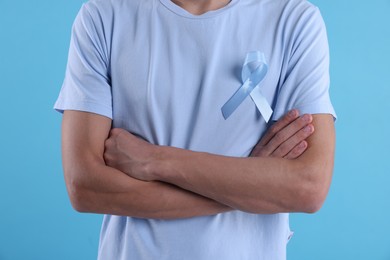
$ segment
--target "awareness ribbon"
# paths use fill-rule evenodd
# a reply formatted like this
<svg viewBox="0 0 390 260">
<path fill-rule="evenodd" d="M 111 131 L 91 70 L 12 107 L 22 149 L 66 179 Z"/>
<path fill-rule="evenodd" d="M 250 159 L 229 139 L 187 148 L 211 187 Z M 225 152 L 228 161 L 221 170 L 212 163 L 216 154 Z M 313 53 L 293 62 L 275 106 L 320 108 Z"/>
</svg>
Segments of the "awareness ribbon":
<svg viewBox="0 0 390 260">
<path fill-rule="evenodd" d="M 224 118 L 227 119 L 237 108 L 245 99 L 249 95 L 250 95 L 257 108 L 263 117 L 267 124 L 273 112 L 268 102 L 261 92 L 259 85 L 266 75 L 268 68 L 264 54 L 258 51 L 254 51 L 248 53 L 245 60 L 241 74 L 242 78 L 243 84 L 233 95 L 221 108 Z"/>
</svg>

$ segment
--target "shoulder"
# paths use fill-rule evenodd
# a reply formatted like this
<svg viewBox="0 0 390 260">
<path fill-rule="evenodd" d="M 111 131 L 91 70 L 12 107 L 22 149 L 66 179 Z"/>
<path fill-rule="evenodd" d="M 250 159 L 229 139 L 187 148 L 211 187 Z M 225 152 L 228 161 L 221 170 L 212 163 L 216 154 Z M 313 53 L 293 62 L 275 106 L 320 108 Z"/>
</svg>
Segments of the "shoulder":
<svg viewBox="0 0 390 260">
<path fill-rule="evenodd" d="M 103 18 L 113 11 L 115 8 L 116 2 L 120 2 L 119 1 L 111 0 L 90 0 L 82 5 L 80 12 L 82 14 L 91 16 L 93 18 Z"/>
<path fill-rule="evenodd" d="M 301 14 L 309 12 L 315 12 L 318 8 L 318 7 L 311 3 L 305 0 L 278 0 L 274 1 L 271 2 L 275 2 L 284 12 L 289 12 L 295 14 Z"/>
<path fill-rule="evenodd" d="M 315 39 L 316 38 L 326 38 L 326 28 L 320 11 L 318 7 L 311 3 L 305 0 L 276 0 L 280 14 L 278 21 L 281 30 L 283 34 L 287 44 L 291 46 L 295 42 L 307 41 L 307 42 Z"/>
<path fill-rule="evenodd" d="M 157 0 L 90 0 L 84 3 L 80 11 L 80 15 L 88 16 L 96 23 L 100 23 L 105 26 L 108 27 L 114 26 L 114 22 L 117 25 L 136 17 L 141 5 L 144 6 L 153 6 Z"/>
<path fill-rule="evenodd" d="M 283 20 L 288 23 L 296 24 L 300 22 L 306 23 L 304 22 L 311 19 L 322 19 L 320 12 L 318 7 L 309 2 L 305 0 L 276 0 L 279 2 L 279 6 L 281 10 Z"/>
<path fill-rule="evenodd" d="M 276 11 L 278 10 L 282 12 L 286 12 L 284 11 L 291 12 L 291 11 L 298 12 L 304 12 L 308 10 L 312 10 L 317 9 L 317 8 L 318 7 L 311 3 L 306 0 L 242 0 L 241 4 L 255 6 L 262 9 L 268 10 L 273 9 L 271 10 Z"/>
<path fill-rule="evenodd" d="M 127 10 L 140 5 L 140 4 L 153 2 L 156 0 L 89 0 L 82 6 L 92 12 L 96 13 L 102 13 L 100 14 L 109 13 L 114 11 L 118 12 L 122 10 Z"/>
<path fill-rule="evenodd" d="M 115 11 L 123 0 L 89 0 L 81 6 L 74 23 L 74 27 L 79 28 L 83 28 L 91 34 L 102 35 L 108 36 L 107 33 L 111 33 L 111 29 L 114 16 L 115 18 Z"/>
<path fill-rule="evenodd" d="M 253 4 L 257 6 L 259 10 L 262 14 L 266 13 L 269 19 L 277 19 L 281 22 L 290 22 L 299 20 L 303 18 L 312 16 L 316 16 L 320 15 L 318 7 L 311 3 L 305 0 L 250 0 Z"/>
<path fill-rule="evenodd" d="M 322 23 L 322 16 L 317 6 L 305 0 L 241 0 L 240 4 L 242 8 L 243 13 L 255 15 L 254 16 L 257 22 L 261 24 L 265 23 L 269 26 L 273 27 L 275 32 L 288 34 L 296 30 L 300 30 L 302 27 L 314 25 L 309 21 L 313 21 L 316 23 Z"/>
</svg>

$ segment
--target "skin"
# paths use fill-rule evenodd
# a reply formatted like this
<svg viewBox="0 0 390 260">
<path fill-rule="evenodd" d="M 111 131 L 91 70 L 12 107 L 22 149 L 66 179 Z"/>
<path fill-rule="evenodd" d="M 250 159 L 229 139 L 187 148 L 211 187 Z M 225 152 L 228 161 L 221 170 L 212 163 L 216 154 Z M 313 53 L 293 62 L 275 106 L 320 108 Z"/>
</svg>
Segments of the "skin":
<svg viewBox="0 0 390 260">
<path fill-rule="evenodd" d="M 167 148 L 152 145 L 135 137 L 122 129 L 111 129 L 111 119 L 95 114 L 77 111 L 65 111 L 63 120 L 62 144 L 64 173 L 68 191 L 73 207 L 80 212 L 90 212 L 146 218 L 173 219 L 216 214 L 234 209 L 230 206 L 182 188 L 177 187 L 165 182 L 138 180 L 124 173 L 127 171 L 118 169 L 138 167 L 142 169 L 148 168 L 148 164 L 142 164 L 142 160 L 152 159 L 159 158 L 161 149 Z M 266 156 L 271 157 L 280 156 L 278 148 L 288 141 L 290 147 L 283 156 L 290 159 L 298 158 L 306 148 L 306 144 L 298 149 L 300 143 L 308 144 L 304 140 L 312 133 L 303 131 L 304 126 L 308 126 L 314 130 L 310 120 L 306 122 L 302 117 L 298 118 L 298 112 L 294 111 L 273 126 L 252 152 L 252 156 Z M 127 159 L 136 154 L 140 160 L 136 163 L 129 163 Z"/>
<path fill-rule="evenodd" d="M 184 189 L 214 200 L 231 208 L 252 213 L 260 213 L 264 214 L 286 212 L 304 212 L 313 213 L 319 210 L 325 199 L 330 185 L 333 167 L 334 147 L 334 136 L 333 117 L 329 115 L 306 115 L 301 119 L 306 122 L 313 122 L 308 128 L 316 127 L 317 129 L 311 136 L 307 138 L 308 148 L 302 155 L 293 160 L 273 156 L 242 158 L 229 157 L 197 152 L 170 147 L 164 147 L 152 145 L 140 139 L 121 129 L 113 129 L 109 138 L 106 142 L 105 158 L 107 165 L 117 168 L 134 178 L 146 181 L 160 181 L 173 184 Z M 284 146 L 288 146 L 289 140 L 287 140 L 277 147 L 261 149 L 262 140 L 254 150 L 254 154 L 260 154 L 264 151 L 273 150 L 272 154 L 281 154 Z M 278 139 L 283 131 L 281 130 L 274 135 L 268 143 L 270 145 Z"/>
<path fill-rule="evenodd" d="M 200 15 L 208 11 L 216 10 L 221 8 L 227 5 L 230 1 L 231 0 L 219 0 L 215 1 L 209 0 L 172 0 L 175 4 L 181 7 L 191 13 L 195 15 Z"/>
<path fill-rule="evenodd" d="M 111 129 L 111 120 L 99 115 L 77 111 L 65 111 L 63 119 L 62 148 L 64 172 L 67 188 L 73 207 L 80 212 L 90 212 L 146 218 L 173 219 L 217 214 L 233 210 L 240 210 L 253 213 L 304 212 L 315 212 L 320 208 L 326 197 L 332 176 L 335 137 L 332 115 L 308 115 L 298 118 L 298 111 L 293 112 L 275 124 L 257 144 L 249 158 L 226 157 L 175 148 L 152 145 L 121 129 Z M 192 0 L 172 0 L 179 6 L 196 15 L 220 8 L 226 5 L 230 1 Z"/>
<path fill-rule="evenodd" d="M 231 210 L 230 208 L 215 201 L 185 190 L 176 187 L 166 183 L 156 182 L 146 182 L 135 179 L 112 167 L 106 165 L 103 157 L 105 141 L 108 137 L 111 127 L 111 119 L 95 114 L 76 111 L 65 111 L 63 116 L 62 133 L 62 151 L 64 174 L 69 197 L 74 208 L 80 212 L 88 212 L 144 218 L 173 219 L 215 214 Z"/>
</svg>

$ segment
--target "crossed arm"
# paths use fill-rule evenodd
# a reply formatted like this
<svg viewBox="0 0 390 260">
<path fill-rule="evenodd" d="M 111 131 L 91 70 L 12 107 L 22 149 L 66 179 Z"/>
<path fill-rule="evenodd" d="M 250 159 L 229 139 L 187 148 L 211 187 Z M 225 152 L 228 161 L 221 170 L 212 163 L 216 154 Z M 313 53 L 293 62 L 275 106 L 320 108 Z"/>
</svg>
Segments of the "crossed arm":
<svg viewBox="0 0 390 260">
<path fill-rule="evenodd" d="M 314 115 L 311 123 L 300 118 L 293 122 L 300 122 L 299 130 L 306 124 L 312 130 L 313 125 L 317 130 L 305 141 L 300 142 L 283 152 L 288 145 L 288 140 L 280 145 L 271 144 L 278 141 L 276 133 L 281 132 L 277 124 L 257 145 L 250 158 L 242 158 L 226 157 L 169 147 L 155 146 L 137 138 L 124 130 L 118 129 L 111 130 L 111 120 L 102 116 L 83 112 L 65 111 L 63 121 L 63 161 L 66 184 L 73 206 L 79 211 L 131 216 L 145 218 L 172 219 L 216 214 L 235 209 L 254 213 L 299 212 L 314 212 L 320 208 L 329 188 L 333 165 L 334 139 L 333 118 L 329 115 Z M 313 131 L 300 131 L 302 140 Z M 268 151 L 268 147 L 278 147 Z"/>
</svg>

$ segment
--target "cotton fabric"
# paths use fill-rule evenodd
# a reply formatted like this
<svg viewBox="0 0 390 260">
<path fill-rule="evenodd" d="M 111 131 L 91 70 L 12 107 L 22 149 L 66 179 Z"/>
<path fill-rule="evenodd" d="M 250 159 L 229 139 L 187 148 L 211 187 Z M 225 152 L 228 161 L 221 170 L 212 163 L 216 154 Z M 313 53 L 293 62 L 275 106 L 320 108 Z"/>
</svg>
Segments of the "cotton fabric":
<svg viewBox="0 0 390 260">
<path fill-rule="evenodd" d="M 297 108 L 303 113 L 327 113 L 335 115 L 329 96 L 329 53 L 325 26 L 318 8 L 304 0 L 232 0 L 226 7 L 197 16 L 189 13 L 169 0 L 92 0 L 83 5 L 73 25 L 66 76 L 55 107 L 58 111 L 77 110 L 99 114 L 111 118 L 115 127 L 123 128 L 156 145 L 165 145 L 229 156 L 247 157 L 268 127 L 252 100 L 248 97 L 226 121 L 222 116 L 221 107 L 241 85 L 241 70 L 246 54 L 251 51 L 260 51 L 264 53 L 270 69 L 259 87 L 274 111 L 272 118 L 277 120 L 290 109 Z M 172 220 L 143 219 L 121 216 L 105 215 L 102 226 L 98 259 L 167 259 L 211 260 L 264 259 L 281 260 L 286 258 L 286 245 L 290 235 L 288 214 L 251 214 L 240 211 L 235 211 L 211 216 Z"/>
</svg>

